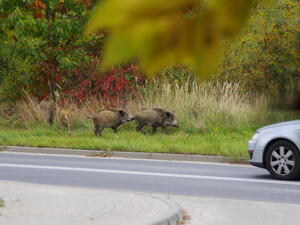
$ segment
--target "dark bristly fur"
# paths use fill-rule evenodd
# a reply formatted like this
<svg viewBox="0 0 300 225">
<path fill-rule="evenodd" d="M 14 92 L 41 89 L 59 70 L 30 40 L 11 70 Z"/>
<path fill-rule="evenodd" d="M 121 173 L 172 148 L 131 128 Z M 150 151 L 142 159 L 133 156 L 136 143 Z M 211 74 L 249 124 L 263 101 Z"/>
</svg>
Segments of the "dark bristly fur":
<svg viewBox="0 0 300 225">
<path fill-rule="evenodd" d="M 109 109 L 103 109 L 98 112 L 97 116 L 88 116 L 88 118 L 92 119 L 94 124 L 94 134 L 97 135 L 102 135 L 102 131 L 106 128 L 112 128 L 116 134 L 118 131 L 118 127 L 123 124 L 132 120 L 132 117 L 128 115 L 125 111 L 121 110 Z"/>
<path fill-rule="evenodd" d="M 134 118 L 136 120 L 138 124 L 136 128 L 137 131 L 141 132 L 145 132 L 142 130 L 144 126 L 152 126 L 152 133 L 154 134 L 159 126 L 160 127 L 161 127 L 164 132 L 167 133 L 167 126 L 171 126 L 178 127 L 178 123 L 175 118 L 174 114 L 171 113 L 160 108 L 154 108 L 150 109 L 145 109 L 135 115 Z"/>
</svg>

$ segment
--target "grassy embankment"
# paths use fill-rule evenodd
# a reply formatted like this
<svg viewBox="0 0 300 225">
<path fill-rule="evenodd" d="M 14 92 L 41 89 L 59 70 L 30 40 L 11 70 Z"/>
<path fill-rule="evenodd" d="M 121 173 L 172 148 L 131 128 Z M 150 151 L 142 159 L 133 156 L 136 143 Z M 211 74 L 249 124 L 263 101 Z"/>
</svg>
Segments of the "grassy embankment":
<svg viewBox="0 0 300 225">
<path fill-rule="evenodd" d="M 51 128 L 39 127 L 28 129 L 9 129 L 0 127 L 0 141 L 2 145 L 16 145 L 25 146 L 52 147 L 92 149 L 98 149 L 111 151 L 115 150 L 124 151 L 157 152 L 172 153 L 195 154 L 234 156 L 246 156 L 246 143 L 252 132 L 251 130 L 241 130 L 237 132 L 230 132 L 218 131 L 205 134 L 199 134 L 193 133 L 189 134 L 182 131 L 177 132 L 167 135 L 160 133 L 153 135 L 145 135 L 123 129 L 120 130 L 119 134 L 114 134 L 111 130 L 106 130 L 101 137 L 95 137 L 92 133 L 92 129 L 75 130 L 70 133 L 63 132 L 57 128 Z"/>
<path fill-rule="evenodd" d="M 44 117 L 38 106 L 37 102 L 29 97 L 26 102 L 18 103 L 15 115 L 9 118 L 0 120 L 0 145 L 13 145 L 47 147 L 56 147 L 82 149 L 97 149 L 111 151 L 117 150 L 124 151 L 156 152 L 171 153 L 216 155 L 238 157 L 247 157 L 247 141 L 258 127 L 272 123 L 297 118 L 297 115 L 285 112 L 275 112 L 268 109 L 268 99 L 262 96 L 254 96 L 250 94 L 241 94 L 237 85 L 227 84 L 203 84 L 199 85 L 195 83 L 187 84 L 180 86 L 166 83 L 161 85 L 155 84 L 143 90 L 138 93 L 139 98 L 128 102 L 126 110 L 133 114 L 140 109 L 155 106 L 159 106 L 174 112 L 181 125 L 180 129 L 170 128 L 171 134 L 167 135 L 160 132 L 154 135 L 145 135 L 135 132 L 135 121 L 121 127 L 119 134 L 114 134 L 110 129 L 105 129 L 102 137 L 94 137 L 93 132 L 93 124 L 85 117 L 103 106 L 100 101 L 92 100 L 86 101 L 80 108 L 71 102 L 64 106 L 71 110 L 73 118 L 72 129 L 70 133 L 61 131 L 57 123 L 52 127 L 46 125 Z"/>
</svg>

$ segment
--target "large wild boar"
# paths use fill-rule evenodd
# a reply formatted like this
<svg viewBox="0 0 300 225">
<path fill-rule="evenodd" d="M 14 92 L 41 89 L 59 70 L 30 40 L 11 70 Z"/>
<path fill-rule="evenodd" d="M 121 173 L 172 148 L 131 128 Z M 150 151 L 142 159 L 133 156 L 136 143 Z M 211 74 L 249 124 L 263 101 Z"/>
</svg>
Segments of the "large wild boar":
<svg viewBox="0 0 300 225">
<path fill-rule="evenodd" d="M 123 124 L 132 120 L 133 118 L 124 111 L 122 110 L 108 109 L 104 109 L 99 112 L 97 116 L 88 116 L 88 118 L 92 119 L 94 124 L 94 134 L 97 135 L 102 135 L 102 131 L 106 128 L 112 128 L 116 134 L 118 131 L 118 127 Z"/>
<path fill-rule="evenodd" d="M 47 99 L 42 100 L 39 104 L 39 106 L 41 110 L 45 117 L 48 124 L 53 124 L 54 122 L 55 112 L 56 108 L 55 103 L 51 100 L 47 98 Z"/>
<path fill-rule="evenodd" d="M 144 131 L 142 130 L 144 126 L 152 126 L 152 133 L 154 134 L 159 126 L 160 127 L 162 128 L 163 132 L 167 133 L 167 126 L 179 127 L 178 124 L 177 120 L 175 118 L 174 114 L 171 113 L 160 108 L 153 108 L 151 109 L 146 109 L 136 114 L 134 117 L 138 124 L 136 128 L 136 130 L 144 133 Z"/>
</svg>

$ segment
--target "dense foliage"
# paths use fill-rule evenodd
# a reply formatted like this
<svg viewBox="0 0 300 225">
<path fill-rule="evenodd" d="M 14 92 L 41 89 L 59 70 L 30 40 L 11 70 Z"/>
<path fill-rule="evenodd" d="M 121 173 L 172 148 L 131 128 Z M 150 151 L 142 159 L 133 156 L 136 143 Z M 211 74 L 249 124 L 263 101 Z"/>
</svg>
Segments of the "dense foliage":
<svg viewBox="0 0 300 225">
<path fill-rule="evenodd" d="M 107 30 L 101 30 L 96 33 L 84 36 L 85 25 L 89 18 L 91 9 L 97 1 L 93 0 L 0 0 L 0 101 L 13 102 L 21 98 L 25 92 L 32 94 L 40 99 L 50 94 L 49 85 L 60 89 L 60 93 L 80 101 L 90 96 L 100 97 L 105 103 L 126 102 L 125 96 L 140 84 L 144 84 L 137 66 L 132 62 L 103 71 L 99 65 L 102 60 L 103 44 L 109 35 Z M 261 3 L 256 1 L 247 24 L 234 42 L 227 40 L 224 32 L 225 41 L 224 58 L 215 77 L 219 80 L 242 83 L 244 89 L 264 92 L 268 90 L 271 94 L 278 90 L 282 92 L 288 90 L 287 86 L 295 89 L 299 88 L 300 62 L 300 31 L 299 16 L 300 8 L 298 0 L 280 0 L 271 5 Z M 162 75 L 183 83 L 188 72 L 184 67 L 178 66 L 162 71 Z M 208 55 L 202 53 L 198 56 L 206 60 L 199 70 L 203 70 L 206 65 L 217 63 Z M 168 32 L 166 41 L 179 40 L 182 36 L 167 29 L 163 29 Z M 119 39 L 112 45 L 113 35 L 108 42 L 113 50 L 120 52 L 119 45 L 124 40 Z M 186 10 L 183 15 L 193 17 L 193 10 Z M 113 15 L 104 19 L 113 22 L 118 18 Z M 163 57 L 177 57 L 171 52 Z M 120 54 L 116 61 L 127 56 Z M 225 23 L 230 27 L 231 18 Z M 212 55 L 219 55 L 215 51 L 211 51 Z M 141 17 L 143 11 L 136 11 Z M 178 0 L 173 2 L 183 3 L 185 1 Z M 150 59 L 156 56 L 149 53 Z M 143 46 L 151 42 L 144 41 Z M 156 28 L 151 22 L 151 27 Z M 231 31 L 236 31 L 233 26 Z M 150 3 L 154 1 L 146 1 Z"/>
<path fill-rule="evenodd" d="M 250 90 L 254 90 L 275 95 L 273 94 L 280 93 L 281 97 L 287 92 L 300 90 L 300 5 L 298 0 L 284 0 L 276 2 L 272 5 L 258 4 L 256 9 L 253 11 L 248 23 L 241 36 L 234 42 L 228 42 L 226 47 L 224 60 L 218 74 L 218 79 L 225 79 L 231 81 L 237 81 L 243 84 L 243 88 Z"/>
<path fill-rule="evenodd" d="M 105 32 L 99 32 L 93 35 L 85 36 L 83 34 L 84 25 L 89 17 L 89 10 L 96 2 L 89 0 L 12 0 L 3 0 L 0 4 L 0 43 L 0 82 L 1 86 L 0 91 L 0 101 L 14 101 L 20 98 L 25 91 L 38 97 L 42 98 L 50 94 L 49 86 L 56 89 L 59 88 L 60 92 L 80 100 L 92 94 L 100 94 L 107 98 L 109 94 L 116 95 L 124 94 L 129 83 L 133 81 L 132 76 L 134 68 L 131 64 L 121 68 L 117 68 L 105 73 L 101 72 L 97 66 L 101 57 L 101 49 L 102 43 L 106 36 Z"/>
</svg>

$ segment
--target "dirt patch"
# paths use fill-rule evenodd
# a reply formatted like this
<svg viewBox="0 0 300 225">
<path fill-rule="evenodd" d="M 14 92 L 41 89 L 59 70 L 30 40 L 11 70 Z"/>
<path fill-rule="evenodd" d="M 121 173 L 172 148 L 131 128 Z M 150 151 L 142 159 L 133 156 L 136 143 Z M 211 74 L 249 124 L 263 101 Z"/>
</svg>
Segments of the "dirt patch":
<svg viewBox="0 0 300 225">
<path fill-rule="evenodd" d="M 191 218 L 191 217 L 187 212 L 186 210 L 183 210 L 183 216 L 182 221 L 176 223 L 178 224 L 175 225 L 186 225 L 190 224 Z"/>
<path fill-rule="evenodd" d="M 2 199 L 0 199 L 0 208 L 5 206 L 5 201 Z"/>
</svg>

